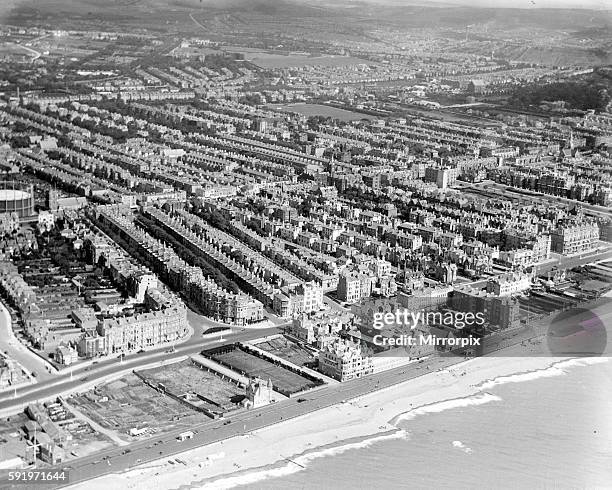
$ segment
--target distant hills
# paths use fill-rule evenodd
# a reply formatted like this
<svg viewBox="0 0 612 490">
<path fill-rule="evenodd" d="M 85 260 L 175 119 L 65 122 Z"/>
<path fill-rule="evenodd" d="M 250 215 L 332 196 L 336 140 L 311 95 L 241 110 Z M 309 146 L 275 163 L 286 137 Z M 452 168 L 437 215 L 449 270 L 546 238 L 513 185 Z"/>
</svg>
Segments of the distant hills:
<svg viewBox="0 0 612 490">
<path fill-rule="evenodd" d="M 339 22 L 346 23 L 372 21 L 397 27 L 445 27 L 452 28 L 485 23 L 492 29 L 540 28 L 544 29 L 576 31 L 590 36 L 609 37 L 612 30 L 612 11 L 597 11 L 581 9 L 534 9 L 467 7 L 452 5 L 447 1 L 419 0 L 408 2 L 402 0 L 175 0 L 0 0 L 0 21 L 7 23 L 51 19 L 58 21 L 89 16 L 120 19 L 140 18 L 147 22 L 161 21 L 191 12 L 239 14 L 244 15 L 252 14 L 298 18 L 337 18 Z M 460 0 L 448 0 L 456 3 Z"/>
</svg>

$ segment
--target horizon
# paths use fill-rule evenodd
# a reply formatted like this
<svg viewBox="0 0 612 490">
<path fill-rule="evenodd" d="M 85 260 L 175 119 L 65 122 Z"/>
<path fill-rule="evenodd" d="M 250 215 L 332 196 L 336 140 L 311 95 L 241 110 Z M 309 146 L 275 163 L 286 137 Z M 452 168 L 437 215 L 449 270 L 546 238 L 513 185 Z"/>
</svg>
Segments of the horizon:
<svg viewBox="0 0 612 490">
<path fill-rule="evenodd" d="M 444 8 L 460 7 L 473 8 L 527 9 L 533 10 L 544 9 L 567 9 L 598 10 L 611 11 L 612 7 L 606 0 L 588 0 L 584 1 L 566 0 L 438 0 L 423 0 L 419 1 L 403 0 L 349 0 L 350 3 L 363 3 L 398 6 L 419 4 L 425 6 Z"/>
<path fill-rule="evenodd" d="M 416 6 L 436 8 L 475 8 L 532 10 L 551 9 L 593 10 L 598 11 L 612 11 L 612 7 L 607 0 L 585 0 L 581 1 L 571 0 L 338 0 L 284 0 L 289 3 L 302 4 L 317 4 L 332 8 L 343 5 L 354 5 L 365 4 L 392 7 L 412 7 Z M 7 11 L 21 6 L 40 7 L 48 6 L 48 3 L 40 0 L 3 0 L 0 10 Z M 158 0 L 151 1 L 152 6 L 157 6 L 161 3 L 166 3 L 169 7 L 186 6 L 184 3 L 173 1 L 162 2 Z M 201 0 L 201 4 L 194 2 L 194 8 L 210 4 L 219 6 L 219 0 Z M 82 4 L 87 2 L 83 0 L 61 0 L 54 3 L 65 4 Z M 231 0 L 224 2 L 228 7 L 240 5 L 241 0 Z M 115 7 L 120 7 L 121 3 L 117 3 Z M 271 4 L 277 0 L 269 0 Z M 260 3 L 269 3 L 264 0 Z"/>
</svg>

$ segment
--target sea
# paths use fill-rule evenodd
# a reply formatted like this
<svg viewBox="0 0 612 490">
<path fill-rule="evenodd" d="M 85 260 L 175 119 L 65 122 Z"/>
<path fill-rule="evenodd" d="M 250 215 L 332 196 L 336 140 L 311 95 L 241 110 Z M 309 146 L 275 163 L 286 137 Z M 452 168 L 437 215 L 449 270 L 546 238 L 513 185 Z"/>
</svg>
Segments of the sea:
<svg viewBox="0 0 612 490">
<path fill-rule="evenodd" d="M 292 461 L 228 476 L 196 488 L 239 488 L 280 490 L 295 489 L 428 488 L 545 489 L 612 488 L 612 359 L 578 359 L 558 362 L 549 368 L 497 378 L 483 383 L 478 394 L 464 398 L 440 402 L 402 414 L 393 421 L 397 430 L 367 438 L 342 442 L 293 457 Z"/>
</svg>

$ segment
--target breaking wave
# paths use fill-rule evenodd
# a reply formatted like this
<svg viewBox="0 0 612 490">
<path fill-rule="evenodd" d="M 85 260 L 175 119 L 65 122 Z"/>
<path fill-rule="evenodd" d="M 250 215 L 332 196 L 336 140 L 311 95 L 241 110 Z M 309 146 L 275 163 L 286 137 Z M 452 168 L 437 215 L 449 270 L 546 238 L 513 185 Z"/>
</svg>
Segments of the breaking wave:
<svg viewBox="0 0 612 490">
<path fill-rule="evenodd" d="M 325 457 L 338 455 L 350 450 L 367 448 L 375 443 L 399 439 L 404 439 L 408 436 L 405 430 L 398 430 L 397 431 L 364 439 L 357 442 L 352 442 L 338 446 L 324 448 L 288 459 L 286 464 L 282 466 L 271 468 L 255 469 L 246 473 L 227 477 L 223 477 L 208 483 L 192 487 L 204 490 L 222 490 L 232 488 L 243 485 L 251 485 L 272 478 L 282 477 L 305 470 L 312 461 Z"/>
<path fill-rule="evenodd" d="M 475 387 L 480 391 L 489 390 L 497 386 L 510 383 L 517 383 L 552 377 L 560 376 L 565 374 L 568 368 L 579 366 L 584 366 L 601 363 L 608 362 L 608 358 L 576 358 L 557 362 L 546 368 L 537 370 L 530 371 L 504 376 L 498 377 L 485 381 Z"/>
<path fill-rule="evenodd" d="M 392 423 L 396 423 L 401 421 L 410 420 L 420 415 L 423 415 L 431 413 L 437 413 L 457 408 L 461 408 L 481 405 L 495 401 L 502 401 L 502 398 L 489 393 L 483 393 L 459 398 L 451 399 L 420 406 L 396 417 Z"/>
</svg>

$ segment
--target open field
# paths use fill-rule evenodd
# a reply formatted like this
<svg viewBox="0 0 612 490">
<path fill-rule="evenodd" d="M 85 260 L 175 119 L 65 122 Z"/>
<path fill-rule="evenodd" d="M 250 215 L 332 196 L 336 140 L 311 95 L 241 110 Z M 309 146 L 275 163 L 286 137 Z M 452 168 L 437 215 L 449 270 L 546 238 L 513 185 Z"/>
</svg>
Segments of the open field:
<svg viewBox="0 0 612 490">
<path fill-rule="evenodd" d="M 11 55 L 28 55 L 32 56 L 32 52 L 24 47 L 14 43 L 2 42 L 4 43 L 0 43 L 0 57 Z"/>
<path fill-rule="evenodd" d="M 263 51 L 255 48 L 249 48 L 237 46 L 224 47 L 224 51 L 239 53 L 244 55 L 245 59 L 262 68 L 267 69 L 297 68 L 318 66 L 325 67 L 332 67 L 349 66 L 363 64 L 371 64 L 373 63 L 363 59 L 348 56 L 337 56 L 333 55 L 319 56 L 314 56 L 304 53 L 289 52 L 285 53 Z"/>
<path fill-rule="evenodd" d="M 245 375 L 251 377 L 259 377 L 265 380 L 271 379 L 275 390 L 286 395 L 292 394 L 317 385 L 308 379 L 281 366 L 273 363 L 237 348 L 230 349 L 226 348 L 208 355 L 212 359 Z"/>
<path fill-rule="evenodd" d="M 297 68 L 318 66 L 331 67 L 356 65 L 366 63 L 366 60 L 351 57 L 335 56 L 315 56 L 315 57 L 299 55 L 281 55 L 265 53 L 257 53 L 251 57 L 250 55 L 246 57 L 250 62 L 262 68 L 274 69 L 278 69 L 294 67 Z"/>
</svg>

